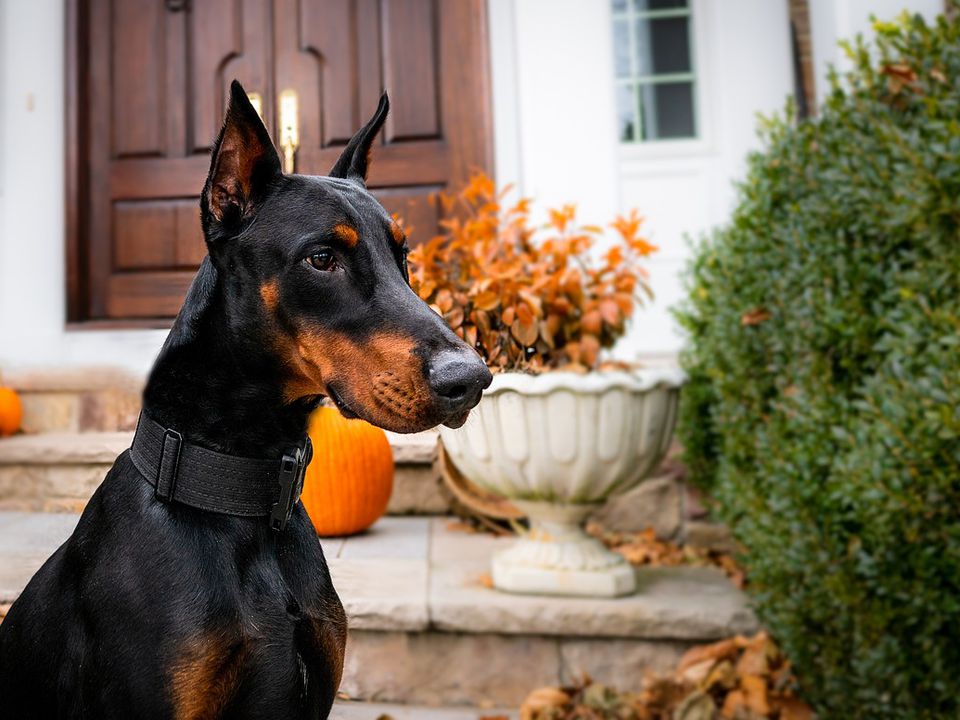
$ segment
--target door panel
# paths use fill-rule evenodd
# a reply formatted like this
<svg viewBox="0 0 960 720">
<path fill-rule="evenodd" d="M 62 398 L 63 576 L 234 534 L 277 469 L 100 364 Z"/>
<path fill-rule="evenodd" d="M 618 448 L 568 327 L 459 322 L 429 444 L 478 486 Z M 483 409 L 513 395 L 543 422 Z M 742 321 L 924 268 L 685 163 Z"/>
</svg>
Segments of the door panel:
<svg viewBox="0 0 960 720">
<path fill-rule="evenodd" d="M 161 321 L 174 316 L 204 251 L 199 225 L 198 196 L 208 169 L 210 152 L 233 77 L 262 97 L 262 116 L 277 142 L 277 97 L 288 88 L 298 93 L 300 141 L 295 171 L 310 174 L 326 174 L 355 130 L 372 114 L 384 86 L 391 92 L 391 114 L 375 152 L 369 185 L 390 211 L 402 214 L 415 242 L 433 235 L 440 219 L 428 196 L 433 192 L 461 184 L 473 168 L 491 171 L 485 0 L 196 0 L 176 3 L 159 0 L 68 0 L 68 208 L 69 318 L 74 321 Z"/>
<path fill-rule="evenodd" d="M 260 30 L 270 18 L 270 0 L 206 0 L 189 3 L 186 10 L 172 11 L 178 5 L 152 0 L 89 0 L 88 82 L 90 102 L 82 104 L 80 112 L 89 119 L 89 180 L 77 183 L 88 194 L 90 211 L 85 240 L 89 279 L 84 318 L 94 319 L 171 318 L 184 293 L 183 270 L 193 271 L 205 253 L 195 204 L 209 165 L 208 154 L 222 118 L 222 110 L 232 77 L 238 77 L 250 88 L 268 92 L 271 66 L 267 41 Z"/>
<path fill-rule="evenodd" d="M 198 203 L 193 199 L 181 200 L 145 201 L 119 201 L 114 204 L 113 226 L 114 230 L 114 269 L 119 271 L 158 270 L 176 268 L 196 268 L 205 256 L 205 247 L 200 227 Z M 162 238 L 161 242 L 144 243 L 141 238 L 145 237 Z"/>
<path fill-rule="evenodd" d="M 396 100 L 386 124 L 385 139 L 388 143 L 407 140 L 440 138 L 440 115 L 438 105 L 439 89 L 436 63 L 438 34 L 436 0 L 425 2 L 418 0 L 386 0 L 382 3 L 383 13 L 381 33 L 385 75 L 385 86 L 389 88 Z"/>
<path fill-rule="evenodd" d="M 295 160 L 298 173 L 326 174 L 355 130 L 372 115 L 383 87 L 390 92 L 391 108 L 385 128 L 376 146 L 368 185 L 390 212 L 400 214 L 411 229 L 411 242 L 417 243 L 434 235 L 440 218 L 429 200 L 430 193 L 462 185 L 473 169 L 491 170 L 484 1 L 480 0 L 279 0 L 275 38 L 278 91 L 290 87 L 298 93 L 301 106 L 301 144 Z M 456 31 L 457 42 L 443 42 L 443 32 Z M 457 87 L 457 79 L 468 81 Z"/>
<path fill-rule="evenodd" d="M 161 107 L 165 90 L 166 42 L 165 14 L 161 2 L 114 2 L 111 8 L 110 27 L 123 28 L 123 32 L 112 34 L 110 67 L 114 77 L 111 96 L 112 156 L 116 158 L 143 156 L 159 156 L 164 155 L 163 119 L 157 109 Z"/>
<path fill-rule="evenodd" d="M 381 188 L 375 191 L 379 200 L 389 212 L 400 216 L 411 243 L 428 239 L 434 234 L 440 219 L 436 206 L 429 197 L 444 188 L 440 185 L 424 185 L 409 187 Z"/>
<path fill-rule="evenodd" d="M 189 12 L 180 13 L 186 18 L 189 29 L 192 62 L 189 67 L 192 153 L 208 154 L 223 118 L 223 110 L 229 95 L 229 85 L 234 78 L 239 79 L 249 93 L 258 93 L 265 99 L 272 97 L 272 82 L 269 29 L 271 25 L 272 5 L 269 0 L 195 0 L 189 3 Z M 272 106 L 265 101 L 263 111 L 267 123 L 273 123 Z"/>
</svg>

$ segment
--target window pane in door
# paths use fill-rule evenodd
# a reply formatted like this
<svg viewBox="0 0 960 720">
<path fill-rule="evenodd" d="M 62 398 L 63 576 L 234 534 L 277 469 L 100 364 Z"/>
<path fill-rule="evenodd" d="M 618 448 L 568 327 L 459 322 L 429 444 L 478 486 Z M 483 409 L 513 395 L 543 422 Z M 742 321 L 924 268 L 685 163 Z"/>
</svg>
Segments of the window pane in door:
<svg viewBox="0 0 960 720">
<path fill-rule="evenodd" d="M 619 85 L 617 88 L 617 110 L 618 136 L 621 141 L 631 141 L 636 139 L 636 125 L 637 109 L 635 89 L 634 85 Z"/>
<path fill-rule="evenodd" d="M 686 8 L 688 4 L 687 0 L 634 0 L 634 8 L 638 11 L 652 11 L 669 9 Z"/>
<path fill-rule="evenodd" d="M 651 19 L 636 19 L 636 32 L 637 74 L 642 77 L 657 74 L 686 73 L 691 71 L 689 36 L 689 18 L 685 17 Z"/>
<path fill-rule="evenodd" d="M 630 51 L 629 28 L 627 20 L 618 20 L 614 22 L 614 27 L 615 73 L 616 77 L 621 78 L 627 77 L 631 74 Z"/>
<path fill-rule="evenodd" d="M 693 63 L 693 18 L 689 0 L 608 0 L 612 9 L 614 66 L 616 85 L 617 132 L 621 142 L 640 142 L 697 137 L 696 101 L 694 95 L 699 80 Z"/>
<path fill-rule="evenodd" d="M 691 82 L 677 82 L 640 85 L 640 110 L 642 122 L 642 140 L 658 139 L 685 138 L 695 136 L 693 87 Z"/>
</svg>

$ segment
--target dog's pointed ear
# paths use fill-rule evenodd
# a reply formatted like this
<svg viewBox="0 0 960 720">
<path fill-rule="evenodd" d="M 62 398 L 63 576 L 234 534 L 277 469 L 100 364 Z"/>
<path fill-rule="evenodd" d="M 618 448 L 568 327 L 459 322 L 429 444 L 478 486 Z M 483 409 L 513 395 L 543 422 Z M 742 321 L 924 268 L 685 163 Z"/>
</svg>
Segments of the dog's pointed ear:
<svg viewBox="0 0 960 720">
<path fill-rule="evenodd" d="M 229 103 L 224 123 L 213 149 L 209 174 L 201 198 L 201 219 L 205 233 L 214 224 L 235 229 L 242 221 L 251 218 L 272 183 L 282 174 L 280 160 L 269 134 L 240 83 L 234 79 L 231 85 Z"/>
<path fill-rule="evenodd" d="M 389 97 L 385 91 L 380 98 L 378 106 L 373 116 L 351 139 L 328 175 L 334 177 L 355 180 L 364 185 L 368 171 L 373 142 L 383 125 L 389 112 Z"/>
</svg>

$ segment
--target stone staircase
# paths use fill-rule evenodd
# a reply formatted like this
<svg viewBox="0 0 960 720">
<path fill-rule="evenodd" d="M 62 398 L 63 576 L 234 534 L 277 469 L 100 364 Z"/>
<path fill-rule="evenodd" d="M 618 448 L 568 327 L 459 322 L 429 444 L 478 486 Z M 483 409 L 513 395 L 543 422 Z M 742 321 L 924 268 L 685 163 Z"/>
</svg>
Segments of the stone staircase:
<svg viewBox="0 0 960 720">
<path fill-rule="evenodd" d="M 139 412 L 142 381 L 119 371 L 96 368 L 82 371 L 49 370 L 6 374 L 3 382 L 19 392 L 24 409 L 23 434 L 0 440 L 0 510 L 80 512 L 119 454 L 130 445 Z M 434 431 L 412 435 L 388 434 L 393 449 L 396 466 L 393 492 L 388 510 L 390 514 L 442 514 L 450 511 L 450 497 L 443 487 L 436 466 L 438 436 Z"/>
<path fill-rule="evenodd" d="M 140 396 L 143 380 L 126 372 L 108 368 L 86 368 L 82 369 L 45 369 L 4 373 L 2 383 L 17 390 L 20 395 L 24 412 L 22 428 L 28 434 L 60 432 L 64 433 L 116 431 L 131 431 L 135 428 L 140 406 Z"/>
<path fill-rule="evenodd" d="M 758 625 L 743 596 L 718 569 L 686 567 L 637 569 L 639 592 L 619 600 L 508 595 L 491 589 L 488 573 L 490 554 L 512 540 L 462 531 L 446 517 L 386 517 L 361 537 L 320 540 L 351 623 L 342 691 L 350 699 L 436 707 L 467 706 L 517 708 L 529 691 L 541 686 L 570 683 L 587 674 L 599 681 L 627 688 L 636 687 L 646 671 L 669 669 L 690 645 L 755 630 Z M 71 514 L 1 512 L 0 521 L 0 607 L 13 601 L 42 562 L 71 532 L 79 516 Z"/>
<path fill-rule="evenodd" d="M 516 720 L 518 713 L 514 710 L 509 710 L 494 708 L 481 709 L 449 707 L 437 708 L 392 704 L 342 701 L 336 703 L 329 720 Z"/>
<path fill-rule="evenodd" d="M 489 555 L 511 540 L 464 531 L 448 515 L 451 502 L 437 471 L 437 434 L 427 433 L 412 436 L 389 435 L 398 469 L 389 513 L 367 533 L 356 537 L 321 541 L 350 619 L 351 629 L 342 692 L 355 702 L 340 702 L 332 718 L 359 720 L 378 717 L 464 720 L 505 715 L 489 708 L 517 708 L 528 692 L 540 686 L 574 681 L 586 673 L 600 682 L 636 688 L 645 671 L 670 668 L 689 645 L 756 629 L 756 621 L 742 594 L 719 571 L 706 568 L 651 568 L 638 570 L 638 594 L 613 600 L 509 596 L 490 588 Z M 129 446 L 139 407 L 139 381 L 107 371 L 6 374 L 4 381 L 22 393 L 26 434 L 0 439 L 0 615 L 50 553 L 69 535 L 82 508 L 118 454 Z M 669 476 L 654 479 L 601 513 L 608 526 L 625 530 L 654 527 L 659 535 L 718 546 L 729 542 L 721 528 L 691 518 L 692 503 L 679 482 Z"/>
<path fill-rule="evenodd" d="M 119 454 L 130 446 L 134 434 L 130 431 L 110 431 L 106 432 L 44 432 L 34 435 L 22 434 L 0 440 L 0 510 L 16 510 L 40 512 L 80 512 Z M 438 440 L 436 433 L 423 433 L 415 435 L 389 435 L 396 465 L 393 494 L 387 512 L 393 514 L 436 514 L 449 512 L 449 497 L 442 485 L 439 472 L 435 467 Z"/>
</svg>

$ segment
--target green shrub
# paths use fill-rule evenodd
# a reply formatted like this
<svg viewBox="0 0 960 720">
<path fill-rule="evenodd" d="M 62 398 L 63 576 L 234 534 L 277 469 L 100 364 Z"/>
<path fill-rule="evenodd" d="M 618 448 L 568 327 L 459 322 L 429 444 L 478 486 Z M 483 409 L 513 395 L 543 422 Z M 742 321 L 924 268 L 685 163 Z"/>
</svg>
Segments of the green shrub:
<svg viewBox="0 0 960 720">
<path fill-rule="evenodd" d="M 844 79 L 835 78 L 817 120 L 794 122 L 791 115 L 763 123 L 764 149 L 752 156 L 731 223 L 702 245 L 689 271 L 690 297 L 678 316 L 692 338 L 683 362 L 690 376 L 679 428 L 694 479 L 714 495 L 718 511 L 741 543 L 758 610 L 795 665 L 808 698 L 825 718 L 960 718 L 960 25 L 941 18 L 932 26 L 906 14 L 895 23 L 877 23 L 877 43 L 850 47 L 855 69 Z"/>
</svg>

